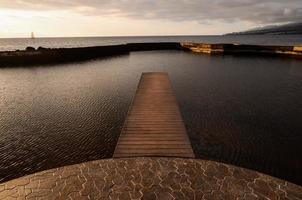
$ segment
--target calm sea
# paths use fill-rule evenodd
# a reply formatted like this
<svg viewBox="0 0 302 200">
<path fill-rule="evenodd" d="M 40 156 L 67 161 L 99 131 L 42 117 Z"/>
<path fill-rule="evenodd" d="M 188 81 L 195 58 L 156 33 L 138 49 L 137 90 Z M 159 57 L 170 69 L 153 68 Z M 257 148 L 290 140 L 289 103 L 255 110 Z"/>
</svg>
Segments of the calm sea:
<svg viewBox="0 0 302 200">
<path fill-rule="evenodd" d="M 0 67 L 0 182 L 42 170 L 91 160 L 111 157 L 132 98 L 142 72 L 157 71 L 164 71 L 169 73 L 195 153 L 199 158 L 216 160 L 256 170 L 302 184 L 302 120 L 302 69 L 301 60 L 274 57 L 240 56 L 217 56 L 201 55 L 178 51 L 152 51 L 148 52 L 135 52 L 125 55 L 77 63 L 11 68 Z M 117 38 L 81 38 L 22 40 L 1 40 L 1 48 L 6 50 L 34 46 L 63 47 L 125 43 L 123 42 L 164 41 L 186 41 L 186 37 L 166 37 L 162 38 L 120 38 L 114 41 Z M 236 41 L 242 43 L 301 44 L 301 37 L 291 36 L 287 40 L 280 36 L 257 37 L 245 36 L 240 40 L 235 36 L 217 37 L 190 37 L 191 41 L 214 42 L 229 42 Z"/>
<path fill-rule="evenodd" d="M 244 35 L 229 35 L 227 36 L 169 36 L 147 37 L 96 37 L 74 38 L 53 38 L 19 39 L 0 39 L 0 51 L 23 49 L 29 46 L 35 47 L 36 48 L 42 46 L 42 47 L 55 48 L 63 47 L 67 48 L 74 47 L 99 46 L 106 45 L 111 45 L 128 43 L 145 42 L 191 42 L 214 43 L 227 43 L 250 44 L 256 44 L 261 45 L 265 44 L 270 45 L 302 45 L 302 35 L 256 35 L 252 36 Z"/>
</svg>

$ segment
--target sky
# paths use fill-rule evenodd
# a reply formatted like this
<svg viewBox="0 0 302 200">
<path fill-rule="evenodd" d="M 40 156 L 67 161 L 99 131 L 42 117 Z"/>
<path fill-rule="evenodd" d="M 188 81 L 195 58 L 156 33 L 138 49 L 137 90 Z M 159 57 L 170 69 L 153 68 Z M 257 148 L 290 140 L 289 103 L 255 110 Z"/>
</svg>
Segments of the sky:
<svg viewBox="0 0 302 200">
<path fill-rule="evenodd" d="M 302 0 L 0 0 L 0 38 L 29 37 L 32 31 L 38 37 L 70 37 L 93 36 L 116 36 L 161 35 L 216 35 L 246 30 L 261 26 L 271 25 L 295 22 L 302 22 Z"/>
</svg>

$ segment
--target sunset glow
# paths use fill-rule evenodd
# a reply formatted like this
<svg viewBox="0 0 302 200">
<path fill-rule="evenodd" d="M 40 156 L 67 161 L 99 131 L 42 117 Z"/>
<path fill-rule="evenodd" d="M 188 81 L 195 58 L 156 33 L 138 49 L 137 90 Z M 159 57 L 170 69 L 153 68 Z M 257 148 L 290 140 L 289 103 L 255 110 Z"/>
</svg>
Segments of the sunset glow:
<svg viewBox="0 0 302 200">
<path fill-rule="evenodd" d="M 240 1 L 235 0 L 229 1 L 210 1 L 206 0 L 200 1 L 184 1 L 176 3 L 176 1 L 144 1 L 144 4 L 139 1 L 112 1 L 108 2 L 102 1 L 88 1 L 84 3 L 80 0 L 71 2 L 67 1 L 12 1 L 4 0 L 0 2 L 0 27 L 1 25 L 0 37 L 28 37 L 31 32 L 35 32 L 38 37 L 107 36 L 166 35 L 213 35 L 244 30 L 263 25 L 283 23 L 299 21 L 302 15 L 301 8 L 297 7 L 296 0 L 288 1 L 286 7 L 281 3 L 270 1 L 262 3 L 250 0 Z"/>
</svg>

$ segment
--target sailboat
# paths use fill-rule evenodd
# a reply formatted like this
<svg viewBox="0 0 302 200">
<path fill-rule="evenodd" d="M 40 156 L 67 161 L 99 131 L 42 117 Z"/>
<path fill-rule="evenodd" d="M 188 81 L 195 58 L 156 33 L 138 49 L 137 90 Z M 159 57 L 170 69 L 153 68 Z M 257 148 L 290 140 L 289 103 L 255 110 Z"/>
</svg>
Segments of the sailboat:
<svg viewBox="0 0 302 200">
<path fill-rule="evenodd" d="M 35 37 L 34 32 L 31 32 L 31 39 L 35 39 Z"/>
</svg>

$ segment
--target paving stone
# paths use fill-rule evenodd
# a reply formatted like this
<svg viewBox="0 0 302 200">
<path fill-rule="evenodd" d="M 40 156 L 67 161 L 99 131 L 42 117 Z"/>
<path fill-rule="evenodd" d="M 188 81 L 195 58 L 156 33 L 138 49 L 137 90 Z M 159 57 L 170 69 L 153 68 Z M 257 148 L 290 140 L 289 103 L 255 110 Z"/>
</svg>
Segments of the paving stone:
<svg viewBox="0 0 302 200">
<path fill-rule="evenodd" d="M 289 182 L 259 173 L 254 171 L 212 161 L 193 159 L 167 158 L 146 158 L 111 159 L 99 160 L 45 171 L 3 183 L 0 184 L 0 200 L 20 200 L 27 199 L 44 200 L 59 199 L 57 200 L 74 199 L 146 199 L 151 200 L 172 199 L 239 199 L 279 199 L 302 200 L 302 187 Z"/>
</svg>

